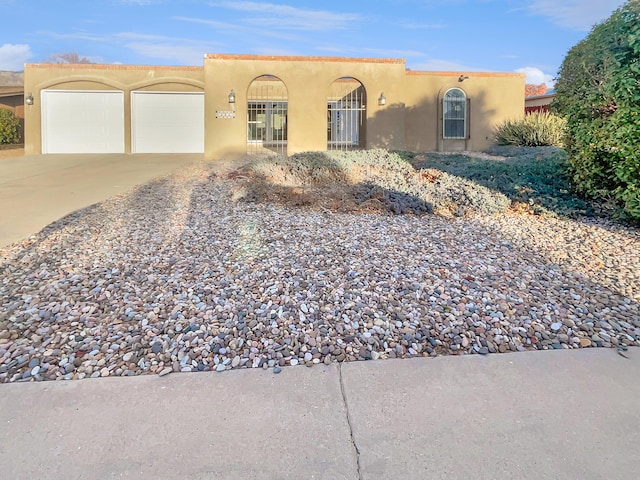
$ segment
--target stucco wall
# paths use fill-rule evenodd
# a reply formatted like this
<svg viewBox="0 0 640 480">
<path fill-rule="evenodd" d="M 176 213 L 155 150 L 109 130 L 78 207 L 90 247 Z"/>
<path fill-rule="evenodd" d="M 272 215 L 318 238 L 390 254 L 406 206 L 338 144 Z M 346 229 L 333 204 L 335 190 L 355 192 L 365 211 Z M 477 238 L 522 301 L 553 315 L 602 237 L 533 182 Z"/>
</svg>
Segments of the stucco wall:
<svg viewBox="0 0 640 480">
<path fill-rule="evenodd" d="M 25 65 L 25 92 L 31 92 L 35 100 L 34 105 L 25 107 L 25 153 L 32 154 L 41 152 L 41 108 L 40 92 L 45 89 L 84 90 L 120 90 L 125 92 L 125 152 L 131 152 L 131 91 L 205 91 L 205 159 L 218 159 L 247 154 L 247 103 L 250 84 L 257 78 L 265 75 L 279 78 L 286 87 L 288 107 L 287 153 L 327 149 L 327 99 L 332 96 L 332 86 L 336 80 L 346 77 L 354 78 L 362 84 L 366 93 L 366 123 L 362 128 L 366 148 L 382 147 L 391 149 L 421 151 L 446 150 L 481 150 L 490 145 L 494 127 L 506 119 L 521 117 L 524 113 L 524 75 L 512 73 L 458 72 L 423 72 L 407 71 L 403 59 L 374 59 L 327 57 L 273 57 L 246 55 L 206 55 L 203 67 L 170 67 L 103 65 L 55 65 L 47 64 Z M 469 98 L 468 138 L 461 140 L 444 140 L 442 134 L 442 97 L 449 88 L 461 88 Z M 232 89 L 235 94 L 235 118 L 216 118 L 216 111 L 231 111 L 228 96 Z M 382 92 L 386 98 L 386 105 L 378 106 L 378 98 Z"/>
<path fill-rule="evenodd" d="M 400 106 L 384 116 L 384 122 L 367 122 L 366 147 L 401 148 L 404 142 L 404 119 L 401 102 L 405 76 L 404 60 L 394 59 L 360 59 L 313 57 L 263 57 L 236 55 L 207 55 L 205 59 L 205 108 L 207 115 L 205 153 L 205 158 L 222 158 L 232 155 L 240 155 L 246 152 L 247 91 L 253 80 L 264 75 L 273 75 L 283 81 L 288 90 L 288 139 L 287 152 L 291 154 L 302 151 L 327 150 L 327 99 L 331 93 L 331 86 L 336 79 L 350 76 L 361 82 L 366 91 L 367 120 L 375 118 L 384 107 L 378 106 L 378 97 L 383 91 L 389 103 L 397 102 Z M 233 89 L 236 94 L 236 118 L 215 118 L 215 111 L 229 111 L 228 94 Z"/>
<path fill-rule="evenodd" d="M 359 59 L 316 57 L 266 57 L 235 55 L 208 55 L 205 59 L 205 82 L 207 121 L 205 145 L 205 156 L 211 159 L 246 153 L 246 126 L 247 90 L 254 79 L 263 75 L 272 75 L 281 79 L 287 87 L 289 112 L 288 153 L 326 149 L 326 101 L 334 81 L 342 77 L 352 77 L 362 82 L 367 94 L 366 148 L 380 147 L 418 151 L 435 150 L 482 150 L 492 143 L 493 130 L 501 121 L 522 116 L 524 109 L 524 88 L 525 78 L 523 74 L 474 72 L 420 72 L 406 71 L 403 59 Z M 468 119 L 469 138 L 464 140 L 443 140 L 442 135 L 442 97 L 449 88 L 461 88 L 469 98 L 470 108 Z M 213 118 L 212 112 L 229 110 L 228 93 L 233 89 L 236 94 L 235 118 Z M 378 106 L 378 98 L 383 92 L 387 100 L 386 106 Z M 457 81 L 462 74 L 465 78 L 463 82 Z"/>
<path fill-rule="evenodd" d="M 131 92 L 141 90 L 189 92 L 194 91 L 203 91 L 203 67 L 167 67 L 84 64 L 80 65 L 38 64 L 26 64 L 25 69 L 25 92 L 31 92 L 35 100 L 33 105 L 25 106 L 25 154 L 40 154 L 42 148 L 41 115 L 41 91 L 47 89 L 70 90 L 117 90 L 124 91 L 125 115 L 125 153 L 131 153 Z"/>
<path fill-rule="evenodd" d="M 406 83 L 406 149 L 414 151 L 454 151 L 461 150 L 480 151 L 491 145 L 494 128 L 505 119 L 522 117 L 523 113 L 525 76 L 520 74 L 475 72 L 418 72 L 408 71 Z M 467 122 L 468 138 L 464 140 L 444 140 L 443 135 L 443 112 L 442 103 L 444 94 L 451 88 L 457 88 L 464 92 L 468 100 Z"/>
</svg>

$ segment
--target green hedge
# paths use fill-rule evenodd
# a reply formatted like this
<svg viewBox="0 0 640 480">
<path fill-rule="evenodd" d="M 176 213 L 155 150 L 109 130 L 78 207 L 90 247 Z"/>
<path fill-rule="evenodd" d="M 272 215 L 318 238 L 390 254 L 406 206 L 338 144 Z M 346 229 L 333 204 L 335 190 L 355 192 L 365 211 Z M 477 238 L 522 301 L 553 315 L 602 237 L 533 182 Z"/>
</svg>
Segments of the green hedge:
<svg viewBox="0 0 640 480">
<path fill-rule="evenodd" d="M 575 189 L 580 193 L 589 197 L 614 200 L 620 204 L 626 214 L 633 219 L 640 220 L 640 1 L 632 0 L 614 12 L 610 18 L 593 28 L 588 36 L 569 51 L 562 64 L 556 86 L 556 98 L 551 107 L 555 112 L 567 119 L 567 132 L 566 147 L 570 157 L 571 178 Z"/>
<path fill-rule="evenodd" d="M 13 112 L 7 109 L 0 108 L 0 144 L 15 144 L 20 143 L 20 122 Z"/>
</svg>

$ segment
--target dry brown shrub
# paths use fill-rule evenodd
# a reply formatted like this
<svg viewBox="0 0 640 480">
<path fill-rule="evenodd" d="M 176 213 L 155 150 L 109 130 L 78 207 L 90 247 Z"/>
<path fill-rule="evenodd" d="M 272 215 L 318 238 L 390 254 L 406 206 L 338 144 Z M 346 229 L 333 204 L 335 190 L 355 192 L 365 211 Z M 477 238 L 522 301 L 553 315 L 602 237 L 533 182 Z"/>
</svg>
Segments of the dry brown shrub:
<svg viewBox="0 0 640 480">
<path fill-rule="evenodd" d="M 443 172 L 438 170 L 432 169 L 424 169 L 419 171 L 420 178 L 428 182 L 433 183 L 439 179 L 442 175 Z"/>
<path fill-rule="evenodd" d="M 489 190 L 433 169 L 417 170 L 399 155 L 380 150 L 343 153 L 309 152 L 287 158 L 259 159 L 242 169 L 227 176 L 235 184 L 231 197 L 235 201 L 254 201 L 275 203 L 288 206 L 309 207 L 325 211 L 346 212 L 383 212 L 397 214 L 411 213 L 419 215 L 437 210 L 440 214 L 460 216 L 472 212 L 490 211 L 495 202 Z"/>
<path fill-rule="evenodd" d="M 513 201 L 510 207 L 510 212 L 525 215 L 534 215 L 535 211 L 534 206 L 529 203 L 520 201 Z"/>
</svg>

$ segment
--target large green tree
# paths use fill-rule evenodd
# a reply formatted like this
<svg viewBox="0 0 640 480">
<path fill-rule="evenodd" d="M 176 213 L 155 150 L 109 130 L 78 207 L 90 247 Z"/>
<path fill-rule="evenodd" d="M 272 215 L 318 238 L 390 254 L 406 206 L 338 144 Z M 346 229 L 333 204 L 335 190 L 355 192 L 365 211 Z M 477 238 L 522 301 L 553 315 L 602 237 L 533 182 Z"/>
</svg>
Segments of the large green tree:
<svg viewBox="0 0 640 480">
<path fill-rule="evenodd" d="M 607 19 L 594 27 L 588 36 L 569 51 L 562 64 L 556 84 L 556 99 L 552 105 L 553 110 L 567 119 L 568 136 L 566 144 L 570 157 L 573 183 L 578 192 L 596 198 L 613 198 L 620 203 L 629 216 L 640 221 L 640 0 L 630 0 Z"/>
</svg>

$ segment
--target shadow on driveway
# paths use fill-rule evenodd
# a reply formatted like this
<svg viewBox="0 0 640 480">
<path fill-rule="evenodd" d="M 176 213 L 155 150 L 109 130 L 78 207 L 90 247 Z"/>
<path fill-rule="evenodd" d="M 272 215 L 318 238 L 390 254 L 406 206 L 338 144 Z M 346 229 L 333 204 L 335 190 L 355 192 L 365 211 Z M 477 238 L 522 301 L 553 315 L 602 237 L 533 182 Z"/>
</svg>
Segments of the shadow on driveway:
<svg viewBox="0 0 640 480">
<path fill-rule="evenodd" d="M 11 158 L 0 162 L 0 215 L 0 248 L 32 235 L 51 223 L 77 210 L 104 200 L 115 195 L 125 193 L 135 186 L 169 173 L 182 166 L 201 160 L 203 155 L 184 154 L 176 155 L 161 154 L 115 155 L 41 155 Z"/>
</svg>

